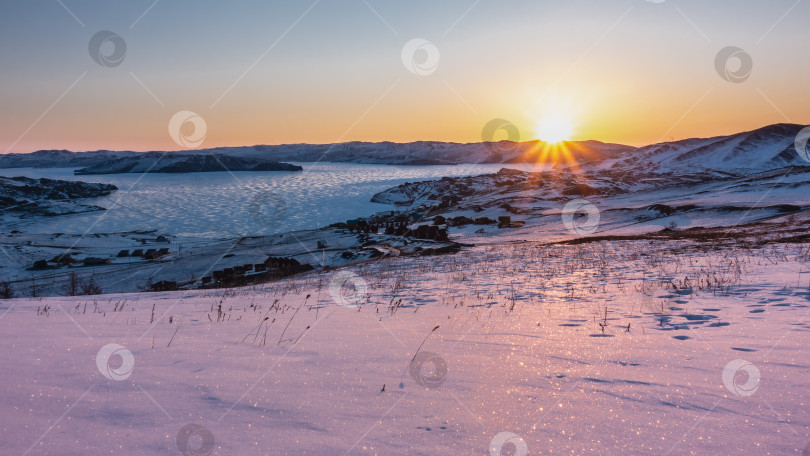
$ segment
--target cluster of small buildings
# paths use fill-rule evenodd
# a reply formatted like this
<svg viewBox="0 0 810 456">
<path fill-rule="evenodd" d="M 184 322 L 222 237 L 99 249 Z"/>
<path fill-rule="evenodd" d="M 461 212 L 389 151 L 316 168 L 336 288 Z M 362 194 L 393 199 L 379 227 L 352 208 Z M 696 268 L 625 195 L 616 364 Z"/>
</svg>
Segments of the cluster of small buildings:
<svg viewBox="0 0 810 456">
<path fill-rule="evenodd" d="M 124 257 L 141 257 L 145 259 L 157 259 L 165 256 L 169 254 L 169 248 L 164 248 L 156 249 L 152 248 L 145 251 L 142 249 L 136 249 L 131 252 L 131 254 L 129 250 L 122 250 L 118 253 L 117 257 L 121 258 Z"/>
<path fill-rule="evenodd" d="M 33 270 L 43 270 L 66 266 L 73 267 L 79 263 L 83 266 L 97 266 L 110 264 L 111 260 L 107 258 L 87 257 L 81 260 L 72 257 L 71 253 L 64 253 L 48 260 L 36 260 L 30 269 Z"/>
<path fill-rule="evenodd" d="M 452 227 L 458 227 L 468 225 L 491 225 L 497 222 L 487 217 L 481 217 L 473 219 L 465 216 L 459 216 L 448 218 L 438 215 L 433 220 L 435 225 L 446 225 Z"/>
<path fill-rule="evenodd" d="M 387 225 L 385 229 L 385 234 L 390 235 L 403 236 L 426 240 L 443 241 L 449 240 L 447 229 L 434 225 L 421 225 L 411 229 L 407 223 L 393 223 Z"/>
<path fill-rule="evenodd" d="M 276 257 L 270 256 L 263 263 L 253 264 L 248 264 L 226 268 L 219 270 L 213 271 L 211 275 L 202 277 L 201 281 L 202 287 L 210 287 L 237 286 L 269 279 L 276 279 L 286 277 L 295 274 L 311 270 L 314 268 L 309 264 L 302 264 L 293 258 Z"/>
<path fill-rule="evenodd" d="M 445 225 L 453 227 L 465 226 L 466 225 L 492 225 L 497 223 L 498 228 L 515 228 L 523 226 L 525 222 L 519 221 L 512 221 L 511 216 L 499 216 L 497 222 L 494 220 L 487 217 L 481 217 L 473 219 L 465 216 L 459 216 L 450 218 L 446 218 L 442 216 L 436 216 L 434 219 L 434 225 Z"/>
</svg>

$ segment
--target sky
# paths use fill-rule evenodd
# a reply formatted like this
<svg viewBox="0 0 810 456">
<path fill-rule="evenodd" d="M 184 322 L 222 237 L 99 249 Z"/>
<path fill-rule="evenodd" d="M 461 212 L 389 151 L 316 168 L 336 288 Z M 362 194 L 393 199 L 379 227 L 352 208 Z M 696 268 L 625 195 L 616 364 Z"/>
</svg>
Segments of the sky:
<svg viewBox="0 0 810 456">
<path fill-rule="evenodd" d="M 565 138 L 642 145 L 663 141 L 728 134 L 781 122 L 810 123 L 809 61 L 806 51 L 810 2 L 791 0 L 452 0 L 432 1 L 335 0 L 257 1 L 143 0 L 28 0 L 0 3 L 0 153 L 53 149 L 178 150 L 182 148 L 357 141 L 437 141 L 476 142 L 485 139 L 542 139 L 554 125 L 564 124 Z M 177 112 L 189 112 L 204 120 L 203 126 L 180 121 L 181 136 L 200 140 L 180 141 L 168 125 Z M 498 130 L 492 138 L 481 133 L 492 119 L 505 119 L 516 128 Z"/>
</svg>

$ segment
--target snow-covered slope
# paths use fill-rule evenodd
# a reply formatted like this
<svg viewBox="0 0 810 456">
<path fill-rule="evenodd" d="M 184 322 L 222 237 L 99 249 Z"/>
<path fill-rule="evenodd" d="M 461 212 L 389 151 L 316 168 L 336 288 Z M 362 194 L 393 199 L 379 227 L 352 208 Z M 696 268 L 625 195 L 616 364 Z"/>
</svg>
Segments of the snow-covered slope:
<svg viewBox="0 0 810 456">
<path fill-rule="evenodd" d="M 798 166 L 740 175 L 708 171 L 681 175 L 666 175 L 649 172 L 618 173 L 611 170 L 526 172 L 504 168 L 497 173 L 476 176 L 407 183 L 376 194 L 372 201 L 396 206 L 403 213 L 418 214 L 422 223 L 447 224 L 451 239 L 466 243 L 502 242 L 506 239 L 547 241 L 566 236 L 609 235 L 655 232 L 665 227 L 688 228 L 734 226 L 790 216 L 806 217 L 810 216 L 810 166 Z M 496 220 L 506 217 L 519 226 L 504 230 L 492 223 L 480 223 L 476 220 Z M 566 216 L 573 220 L 584 220 L 586 215 L 588 228 L 582 232 L 565 224 Z"/>
<path fill-rule="evenodd" d="M 686 243 L 655 243 L 644 241 L 569 246 L 507 245 L 477 248 L 455 256 L 397 258 L 266 285 L 234 289 L 10 300 L 0 301 L 0 348 L 3 454 L 56 455 L 546 455 L 801 455 L 808 442 L 810 392 L 806 386 L 808 342 L 807 249 L 793 244 L 759 249 L 707 249 Z M 515 443 L 528 451 L 515 452 Z"/>
<path fill-rule="evenodd" d="M 755 130 L 727 136 L 704 139 L 695 139 L 651 145 L 640 148 L 615 163 L 612 169 L 642 169 L 664 174 L 693 174 L 700 171 L 708 170 L 739 174 L 771 170 L 789 166 L 806 166 L 810 164 L 802 159 L 795 149 L 796 137 L 804 126 L 792 124 L 777 124 Z"/>
<path fill-rule="evenodd" d="M 703 139 L 693 139 L 652 145 L 638 148 L 595 141 L 568 142 L 561 145 L 551 145 L 538 141 L 516 143 L 508 141 L 463 144 L 431 141 L 404 143 L 382 142 L 378 143 L 354 142 L 319 145 L 305 144 L 279 145 L 261 145 L 246 147 L 228 147 L 177 152 L 152 152 L 110 151 L 72 152 L 61 150 L 45 150 L 27 154 L 0 155 L 0 168 L 23 167 L 89 167 L 117 162 L 130 163 L 121 159 L 143 160 L 144 164 L 132 166 L 137 169 L 147 169 L 158 155 L 170 160 L 174 157 L 207 156 L 214 154 L 220 157 L 248 158 L 275 161 L 316 162 L 321 161 L 367 164 L 428 165 L 491 163 L 546 163 L 561 168 L 574 168 L 587 170 L 610 169 L 616 172 L 649 171 L 665 174 L 688 174 L 708 170 L 732 173 L 769 170 L 786 166 L 797 166 L 804 163 L 793 149 L 796 136 L 804 126 L 793 124 L 778 124 L 728 136 Z"/>
</svg>

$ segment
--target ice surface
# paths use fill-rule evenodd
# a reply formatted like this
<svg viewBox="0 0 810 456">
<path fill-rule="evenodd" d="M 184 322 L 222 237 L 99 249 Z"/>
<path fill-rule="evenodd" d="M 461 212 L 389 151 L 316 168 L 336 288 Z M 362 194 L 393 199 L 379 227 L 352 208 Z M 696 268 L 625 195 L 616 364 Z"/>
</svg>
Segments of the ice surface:
<svg viewBox="0 0 810 456">
<path fill-rule="evenodd" d="M 7 220 L 3 224 L 7 230 L 17 229 L 29 233 L 108 233 L 142 230 L 156 230 L 181 236 L 216 237 L 269 234 L 312 228 L 392 209 L 390 206 L 369 202 L 375 193 L 408 181 L 436 179 L 446 176 L 474 175 L 498 171 L 499 165 L 413 166 L 360 165 L 327 163 L 298 163 L 306 169 L 302 172 L 264 172 L 164 174 L 131 174 L 73 176 L 72 169 L 43 169 L 21 168 L 0 170 L 0 174 L 115 184 L 120 189 L 107 197 L 81 201 L 107 208 L 106 213 L 22 220 Z M 253 211 L 257 207 L 271 214 L 284 207 L 281 217 L 267 217 Z M 518 169 L 532 170 L 535 165 L 516 165 Z"/>
</svg>

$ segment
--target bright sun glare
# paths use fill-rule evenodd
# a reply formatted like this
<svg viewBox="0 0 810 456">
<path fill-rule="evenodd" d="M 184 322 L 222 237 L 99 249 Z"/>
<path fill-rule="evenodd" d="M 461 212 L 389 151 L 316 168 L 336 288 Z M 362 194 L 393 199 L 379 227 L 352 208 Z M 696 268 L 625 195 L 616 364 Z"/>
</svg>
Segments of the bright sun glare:
<svg viewBox="0 0 810 456">
<path fill-rule="evenodd" d="M 542 119 L 537 123 L 536 130 L 537 139 L 550 143 L 557 143 L 570 140 L 573 133 L 574 127 L 571 118 L 560 115 L 548 116 Z"/>
</svg>

